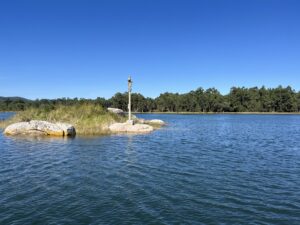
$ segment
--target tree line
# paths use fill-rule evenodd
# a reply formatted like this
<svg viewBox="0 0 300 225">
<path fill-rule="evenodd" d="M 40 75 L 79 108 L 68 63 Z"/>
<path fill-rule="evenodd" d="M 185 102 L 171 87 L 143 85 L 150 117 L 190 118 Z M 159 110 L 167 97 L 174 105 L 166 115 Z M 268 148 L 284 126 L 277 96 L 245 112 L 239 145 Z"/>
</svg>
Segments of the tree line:
<svg viewBox="0 0 300 225">
<path fill-rule="evenodd" d="M 166 92 L 161 94 L 156 98 L 149 98 L 137 93 L 132 93 L 132 111 L 137 112 L 300 112 L 300 92 L 297 92 L 289 86 L 285 87 L 279 86 L 276 88 L 267 88 L 263 86 L 262 88 L 254 87 L 250 88 L 240 87 L 232 87 L 228 95 L 222 95 L 217 89 L 213 88 L 204 89 L 200 88 L 183 94 Z M 54 109 L 58 105 L 77 105 L 89 103 L 102 105 L 104 108 L 111 107 L 119 108 L 125 111 L 128 111 L 128 93 L 117 93 L 112 97 L 108 99 L 99 97 L 95 99 L 73 98 L 45 99 L 29 100 L 22 98 L 8 98 L 0 97 L 0 111 L 21 111 L 31 107 L 38 108 L 42 108 L 46 110 Z"/>
</svg>

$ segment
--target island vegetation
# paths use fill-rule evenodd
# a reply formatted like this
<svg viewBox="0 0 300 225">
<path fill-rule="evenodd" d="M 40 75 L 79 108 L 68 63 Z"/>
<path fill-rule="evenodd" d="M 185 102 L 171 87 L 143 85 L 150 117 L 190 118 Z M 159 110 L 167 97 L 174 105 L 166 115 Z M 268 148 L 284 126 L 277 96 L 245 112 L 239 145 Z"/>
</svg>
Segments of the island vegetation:
<svg viewBox="0 0 300 225">
<path fill-rule="evenodd" d="M 66 105 L 60 104 L 43 106 L 39 107 L 29 107 L 23 111 L 19 111 L 14 116 L 7 120 L 0 121 L 0 128 L 4 128 L 13 123 L 35 120 L 46 121 L 53 123 L 62 122 L 74 125 L 76 128 L 76 133 L 80 135 L 94 135 L 105 134 L 109 133 L 108 126 L 114 123 L 125 122 L 126 118 L 117 114 L 109 112 L 100 105 L 99 104 L 82 102 L 84 103 L 78 104 Z"/>
<path fill-rule="evenodd" d="M 297 92 L 289 86 L 285 87 L 280 86 L 276 88 L 267 88 L 263 86 L 262 88 L 255 87 L 251 88 L 239 87 L 232 87 L 228 95 L 222 95 L 216 88 L 210 88 L 206 89 L 201 88 L 182 94 L 168 92 L 161 94 L 156 99 L 145 97 L 138 93 L 132 93 L 132 108 L 133 112 L 187 112 L 210 113 L 221 113 L 225 112 L 232 113 L 255 112 L 268 113 L 295 113 L 300 111 L 300 92 Z M 64 113 L 69 112 L 68 116 L 78 118 L 77 110 L 83 105 L 87 103 L 90 107 L 85 110 L 91 110 L 90 113 L 94 113 L 100 110 L 103 114 L 103 108 L 114 107 L 127 111 L 128 99 L 126 91 L 125 93 L 117 93 L 109 99 L 102 98 L 92 99 L 75 98 L 45 99 L 29 100 L 22 98 L 0 98 L 0 111 L 26 111 L 23 116 L 35 111 L 31 109 L 38 109 L 39 117 L 54 119 L 58 112 Z M 104 114 L 106 119 L 117 119 L 110 114 Z M 79 123 L 79 121 L 74 122 Z"/>
</svg>

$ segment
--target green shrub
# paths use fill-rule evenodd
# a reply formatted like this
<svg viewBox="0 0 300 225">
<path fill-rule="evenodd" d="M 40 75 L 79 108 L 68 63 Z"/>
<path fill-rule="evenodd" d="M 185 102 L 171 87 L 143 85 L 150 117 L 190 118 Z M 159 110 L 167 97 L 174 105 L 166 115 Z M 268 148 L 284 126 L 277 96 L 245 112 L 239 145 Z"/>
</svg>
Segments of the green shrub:
<svg viewBox="0 0 300 225">
<path fill-rule="evenodd" d="M 76 129 L 76 133 L 79 134 L 89 135 L 104 134 L 108 132 L 108 126 L 113 123 L 118 122 L 125 122 L 126 118 L 117 115 L 109 112 L 99 105 L 91 103 L 86 103 L 84 104 L 67 106 L 63 105 L 59 105 L 52 108 L 47 107 L 35 108 L 29 108 L 24 111 L 18 112 L 11 119 L 0 122 L 0 127 L 4 128 L 10 124 L 18 122 L 34 120 L 42 120 L 55 123 L 58 122 L 68 123 L 74 125 Z"/>
</svg>

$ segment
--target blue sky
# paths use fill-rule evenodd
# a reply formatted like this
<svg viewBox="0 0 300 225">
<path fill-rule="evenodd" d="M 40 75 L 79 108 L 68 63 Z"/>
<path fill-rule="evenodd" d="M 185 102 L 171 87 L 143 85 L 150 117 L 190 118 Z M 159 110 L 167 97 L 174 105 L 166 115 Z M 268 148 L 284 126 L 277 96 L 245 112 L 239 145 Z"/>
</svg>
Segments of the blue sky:
<svg viewBox="0 0 300 225">
<path fill-rule="evenodd" d="M 215 87 L 225 95 L 232 86 L 260 86 L 275 87 L 279 85 L 290 85 L 298 91 L 300 86 L 300 1 L 296 0 L 143 0 L 69 0 L 12 0 L 0 2 L 0 96 L 21 96 L 33 99 L 38 98 L 81 97 L 85 98 L 110 97 L 115 93 L 126 91 L 128 74 L 132 75 L 134 82 L 133 90 L 149 97 L 155 97 L 165 91 L 182 93 L 201 87 Z"/>
</svg>

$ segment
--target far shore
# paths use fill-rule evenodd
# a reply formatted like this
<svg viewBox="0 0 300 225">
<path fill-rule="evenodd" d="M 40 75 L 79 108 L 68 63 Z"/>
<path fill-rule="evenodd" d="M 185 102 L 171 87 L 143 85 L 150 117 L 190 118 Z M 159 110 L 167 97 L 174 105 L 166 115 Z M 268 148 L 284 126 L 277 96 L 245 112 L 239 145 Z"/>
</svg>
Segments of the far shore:
<svg viewBox="0 0 300 225">
<path fill-rule="evenodd" d="M 186 115 L 212 115 L 216 114 L 216 115 L 220 114 L 237 115 L 300 115 L 300 112 L 131 112 L 134 114 L 172 114 L 177 115 L 175 114 Z M 0 113 L 14 113 L 21 112 L 23 111 L 0 111 Z M 127 113 L 126 111 L 125 113 Z"/>
<path fill-rule="evenodd" d="M 177 115 L 175 114 L 186 115 L 212 115 L 216 114 L 216 115 L 220 114 L 237 115 L 300 115 L 300 112 L 133 112 L 136 114 L 172 114 Z"/>
</svg>

